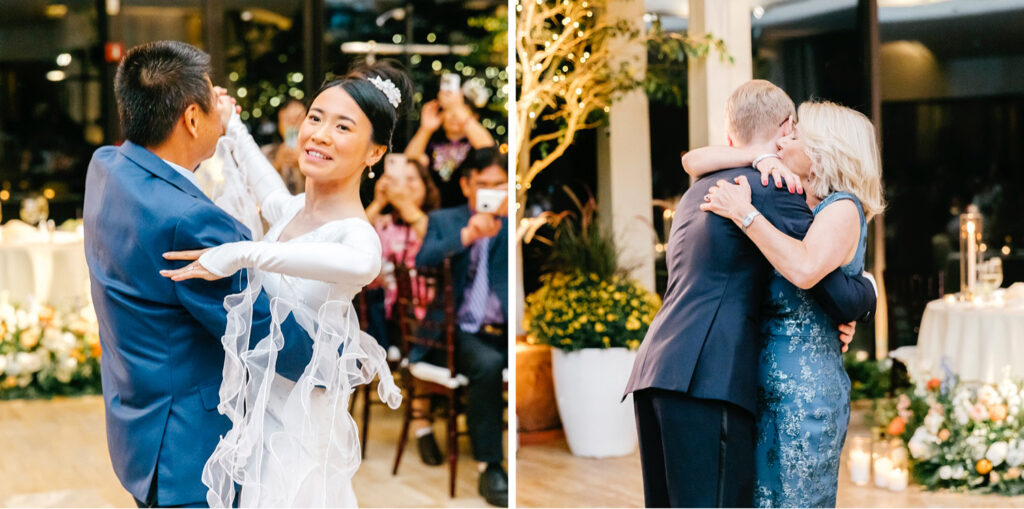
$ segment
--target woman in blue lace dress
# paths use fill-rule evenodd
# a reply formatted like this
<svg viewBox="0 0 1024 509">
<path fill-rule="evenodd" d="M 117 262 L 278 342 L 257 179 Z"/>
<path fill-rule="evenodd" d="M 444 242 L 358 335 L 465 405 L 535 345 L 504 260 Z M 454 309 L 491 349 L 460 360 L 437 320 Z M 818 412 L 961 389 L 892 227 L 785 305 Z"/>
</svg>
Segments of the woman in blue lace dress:
<svg viewBox="0 0 1024 509">
<path fill-rule="evenodd" d="M 835 506 L 839 465 L 849 419 L 850 382 L 844 370 L 838 326 L 805 291 L 838 267 L 850 275 L 863 271 L 868 220 L 883 209 L 879 154 L 873 126 L 863 114 L 831 103 L 803 103 L 798 110 L 799 122 L 792 135 L 778 140 L 778 159 L 760 165 L 765 172 L 799 178 L 798 188 L 807 189 L 807 202 L 816 217 L 804 240 L 794 239 L 777 230 L 764 217 L 755 217 L 745 231 L 776 270 L 771 279 L 762 317 L 759 365 L 755 505 L 762 507 L 830 507 Z M 740 223 L 757 210 L 751 205 L 749 184 L 745 180 L 735 183 L 719 182 L 702 208 Z"/>
</svg>

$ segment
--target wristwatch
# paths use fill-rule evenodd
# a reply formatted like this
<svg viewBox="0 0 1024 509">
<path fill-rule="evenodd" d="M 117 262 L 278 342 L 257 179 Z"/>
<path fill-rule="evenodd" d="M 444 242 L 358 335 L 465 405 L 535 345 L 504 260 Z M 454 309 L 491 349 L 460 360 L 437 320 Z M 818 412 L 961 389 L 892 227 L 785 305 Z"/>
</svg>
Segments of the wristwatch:
<svg viewBox="0 0 1024 509">
<path fill-rule="evenodd" d="M 741 223 L 741 227 L 744 233 L 756 218 L 762 214 L 759 211 L 755 210 L 748 214 L 744 217 Z"/>
</svg>

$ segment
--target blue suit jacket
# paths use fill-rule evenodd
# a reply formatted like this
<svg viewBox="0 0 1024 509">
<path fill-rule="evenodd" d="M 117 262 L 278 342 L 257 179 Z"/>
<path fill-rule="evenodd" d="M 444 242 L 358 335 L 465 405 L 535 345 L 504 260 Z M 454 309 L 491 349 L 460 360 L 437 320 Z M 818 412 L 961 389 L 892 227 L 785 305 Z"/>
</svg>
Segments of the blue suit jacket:
<svg viewBox="0 0 1024 509">
<path fill-rule="evenodd" d="M 469 247 L 462 245 L 461 229 L 467 226 L 471 213 L 468 206 L 463 205 L 430 212 L 427 231 L 420 250 L 416 257 L 416 265 L 435 266 L 441 264 L 445 258 L 451 258 L 452 280 L 456 311 L 462 303 L 469 266 Z M 491 239 L 488 252 L 488 275 L 490 287 L 500 301 L 503 313 L 507 320 L 508 310 L 508 222 L 506 217 L 501 217 L 502 227 L 496 236 Z"/>
<path fill-rule="evenodd" d="M 720 178 L 731 182 L 736 176 L 745 175 L 752 184 L 752 203 L 775 227 L 788 235 L 803 239 L 814 218 L 802 195 L 760 185 L 760 175 L 750 167 L 715 172 L 697 181 L 681 198 L 674 217 L 666 256 L 669 278 L 663 305 L 653 321 L 641 345 L 625 393 L 648 388 L 656 388 L 686 393 L 692 397 L 730 402 L 754 413 L 756 407 L 758 343 L 761 307 L 772 268 L 754 244 L 732 221 L 699 209 L 705 194 Z M 811 292 L 832 318 L 841 323 L 865 317 L 874 310 L 875 296 L 871 283 L 861 276 L 848 277 L 837 269 L 821 281 Z"/>
<path fill-rule="evenodd" d="M 230 427 L 230 421 L 217 412 L 224 354 L 220 339 L 226 328 L 225 296 L 241 291 L 246 281 L 244 271 L 217 281 L 192 280 L 176 283 L 160 275 L 159 270 L 181 267 L 182 262 L 163 260 L 163 252 L 198 249 L 251 238 L 247 229 L 214 204 L 188 180 L 147 149 L 126 141 L 122 147 L 102 147 L 96 151 L 88 169 L 84 210 L 85 248 L 103 350 L 101 362 L 108 444 L 115 473 L 134 498 L 146 500 L 154 473 L 158 475 L 156 499 L 160 505 L 177 505 L 205 501 L 207 488 L 201 482 L 201 470 L 220 438 Z M 281 326 L 287 340 L 278 357 L 278 372 L 296 380 L 312 355 L 312 341 L 291 317 Z M 262 293 L 253 308 L 251 344 L 268 335 L 271 322 L 267 296 Z"/>
</svg>

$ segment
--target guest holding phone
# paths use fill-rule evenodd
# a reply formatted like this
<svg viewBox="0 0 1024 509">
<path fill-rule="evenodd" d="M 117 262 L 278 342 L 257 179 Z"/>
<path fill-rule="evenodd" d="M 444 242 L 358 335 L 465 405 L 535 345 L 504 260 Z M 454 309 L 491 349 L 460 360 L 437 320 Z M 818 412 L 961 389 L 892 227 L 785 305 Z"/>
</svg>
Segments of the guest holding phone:
<svg viewBox="0 0 1024 509">
<path fill-rule="evenodd" d="M 468 203 L 435 211 L 429 214 L 426 235 L 416 259 L 417 265 L 435 266 L 450 258 L 457 320 L 456 364 L 459 371 L 468 377 L 466 415 L 474 458 L 479 462 L 480 474 L 478 488 L 482 497 L 493 505 L 507 506 L 507 475 L 502 463 L 504 459 L 503 435 L 505 406 L 502 371 L 507 365 L 508 222 L 507 218 L 508 188 L 507 158 L 494 147 L 478 149 L 459 182 L 461 190 Z M 428 360 L 444 352 L 429 352 L 424 360 Z"/>
<path fill-rule="evenodd" d="M 465 162 L 473 160 L 472 151 L 496 145 L 489 131 L 479 121 L 467 98 L 477 108 L 485 106 L 489 95 L 482 93 L 464 94 L 464 89 L 473 87 L 461 87 L 459 75 L 450 73 L 442 75 L 441 86 L 437 99 L 427 102 L 422 108 L 419 128 L 406 147 L 405 154 L 409 160 L 419 161 L 428 166 L 432 178 L 440 191 L 442 208 L 465 204 L 467 200 L 460 189 L 459 178 L 463 174 Z"/>
<path fill-rule="evenodd" d="M 281 176 L 290 193 L 294 195 L 305 191 L 305 177 L 298 169 L 298 157 L 297 142 L 299 127 L 305 118 L 306 114 L 306 107 L 302 102 L 296 99 L 288 99 L 280 108 L 277 113 L 278 121 L 278 132 L 281 137 L 282 141 L 261 147 L 268 160 L 272 161 L 274 167 Z"/>
</svg>

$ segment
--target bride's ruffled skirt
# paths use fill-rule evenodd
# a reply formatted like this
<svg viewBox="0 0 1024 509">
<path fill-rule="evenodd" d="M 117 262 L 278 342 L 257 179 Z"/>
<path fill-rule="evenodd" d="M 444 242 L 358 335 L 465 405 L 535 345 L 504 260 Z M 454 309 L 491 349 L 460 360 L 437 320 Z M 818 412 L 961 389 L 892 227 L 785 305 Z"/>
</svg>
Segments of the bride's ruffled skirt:
<svg viewBox="0 0 1024 509">
<path fill-rule="evenodd" d="M 231 419 L 233 426 L 220 442 L 204 468 L 202 480 L 209 487 L 208 502 L 211 507 L 231 507 L 236 498 L 236 484 L 241 487 L 240 507 L 351 507 L 357 505 L 350 481 L 359 466 L 361 455 L 356 424 L 346 409 L 354 387 L 371 382 L 375 375 L 379 377 L 378 395 L 390 408 L 398 408 L 402 396 L 394 382 L 387 364 L 385 352 L 372 337 L 359 330 L 358 321 L 350 299 L 328 300 L 315 310 L 280 296 L 271 299 L 272 331 L 250 351 L 248 347 L 253 303 L 262 286 L 261 275 L 251 272 L 247 290 L 227 298 L 228 324 L 223 340 L 226 356 L 218 410 Z M 290 313 L 307 329 L 315 331 L 312 358 L 298 381 L 292 382 L 275 373 L 276 357 L 284 342 L 280 326 Z"/>
</svg>

